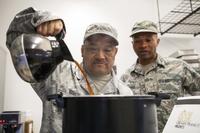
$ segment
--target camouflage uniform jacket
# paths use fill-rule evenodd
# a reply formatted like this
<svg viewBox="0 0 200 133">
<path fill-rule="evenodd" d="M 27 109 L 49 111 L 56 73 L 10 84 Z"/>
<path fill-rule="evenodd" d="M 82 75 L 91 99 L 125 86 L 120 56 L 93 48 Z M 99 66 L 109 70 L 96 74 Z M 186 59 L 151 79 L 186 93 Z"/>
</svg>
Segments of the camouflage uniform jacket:
<svg viewBox="0 0 200 133">
<path fill-rule="evenodd" d="M 161 105 L 158 109 L 158 120 L 159 130 L 161 131 L 163 128 L 173 107 L 175 101 L 177 97 L 184 96 L 189 94 L 200 89 L 200 76 L 196 71 L 183 61 L 178 59 L 168 58 L 162 58 L 162 57 L 158 55 L 157 58 L 156 62 L 148 69 L 146 73 L 145 74 L 139 64 L 137 64 L 137 63 L 133 65 L 122 75 L 121 80 L 127 84 L 132 90 L 134 94 L 143 95 L 143 94 L 147 94 L 149 92 L 159 92 L 166 93 L 170 94 L 171 98 L 171 100 L 162 100 Z"/>
<path fill-rule="evenodd" d="M 58 94 L 62 93 L 64 97 L 65 96 L 69 96 L 71 95 L 75 96 L 84 95 L 89 95 L 86 87 L 86 83 L 82 75 L 79 70 L 74 63 L 68 61 L 64 61 L 58 65 L 54 72 L 48 77 L 48 79 L 43 82 L 31 84 L 34 90 L 41 99 L 43 104 L 43 108 L 42 123 L 40 131 L 42 133 L 62 133 L 62 108 L 58 108 L 56 101 L 48 101 L 47 96 L 53 94 Z M 54 15 L 49 12 L 37 11 L 30 7 L 18 13 L 15 17 L 11 23 L 7 32 L 7 37 L 6 44 L 9 49 L 13 40 L 17 37 L 23 33 L 36 33 L 35 28 L 42 23 L 46 22 L 51 20 L 60 19 L 60 18 Z M 111 79 L 98 94 L 111 95 L 109 94 L 116 95 L 132 95 L 132 91 L 128 87 L 124 85 L 124 83 L 118 80 L 113 70 Z M 57 39 L 63 39 L 65 34 L 65 26 L 59 35 L 56 36 Z M 95 88 L 92 79 L 88 78 L 92 88 Z"/>
</svg>

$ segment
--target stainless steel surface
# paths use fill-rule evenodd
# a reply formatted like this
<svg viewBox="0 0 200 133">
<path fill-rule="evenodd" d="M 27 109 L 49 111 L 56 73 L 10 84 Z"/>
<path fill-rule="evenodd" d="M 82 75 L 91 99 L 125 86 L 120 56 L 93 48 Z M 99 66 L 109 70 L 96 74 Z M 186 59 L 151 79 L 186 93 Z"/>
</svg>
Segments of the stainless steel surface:
<svg viewBox="0 0 200 133">
<path fill-rule="evenodd" d="M 168 57 L 171 57 L 178 58 L 183 60 L 189 64 L 199 73 L 200 73 L 200 54 L 195 51 L 197 50 L 193 49 L 183 49 L 179 50 L 173 53 Z"/>
</svg>

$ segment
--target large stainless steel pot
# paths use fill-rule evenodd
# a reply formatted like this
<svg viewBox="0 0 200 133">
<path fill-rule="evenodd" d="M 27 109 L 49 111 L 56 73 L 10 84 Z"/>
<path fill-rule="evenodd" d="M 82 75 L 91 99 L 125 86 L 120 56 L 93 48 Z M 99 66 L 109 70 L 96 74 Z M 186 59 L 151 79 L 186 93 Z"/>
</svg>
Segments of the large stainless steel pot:
<svg viewBox="0 0 200 133">
<path fill-rule="evenodd" d="M 147 96 L 82 96 L 64 97 L 64 103 L 63 126 L 63 133 L 157 133 L 157 122 L 156 103 L 159 102 L 154 96 Z"/>
</svg>

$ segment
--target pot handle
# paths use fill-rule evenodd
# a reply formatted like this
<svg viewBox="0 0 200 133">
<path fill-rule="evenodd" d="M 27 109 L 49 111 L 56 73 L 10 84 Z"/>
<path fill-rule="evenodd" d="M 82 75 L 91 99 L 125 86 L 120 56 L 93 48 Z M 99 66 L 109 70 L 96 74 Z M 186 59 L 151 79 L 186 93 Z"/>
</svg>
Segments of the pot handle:
<svg viewBox="0 0 200 133">
<path fill-rule="evenodd" d="M 57 94 L 47 95 L 47 100 L 50 101 L 54 100 L 57 107 L 62 108 L 64 108 L 64 101 L 62 96 L 63 96 L 62 92 L 61 94 Z"/>
<path fill-rule="evenodd" d="M 170 95 L 166 93 L 154 92 L 149 92 L 148 95 L 154 95 L 155 97 L 155 102 L 157 106 L 160 106 L 162 100 L 166 99 L 170 99 Z"/>
</svg>

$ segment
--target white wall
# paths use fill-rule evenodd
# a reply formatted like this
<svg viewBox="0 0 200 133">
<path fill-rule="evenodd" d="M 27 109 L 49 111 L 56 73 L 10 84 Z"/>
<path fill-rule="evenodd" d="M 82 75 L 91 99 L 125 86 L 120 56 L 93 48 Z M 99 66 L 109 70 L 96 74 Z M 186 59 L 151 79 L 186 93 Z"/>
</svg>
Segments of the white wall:
<svg viewBox="0 0 200 133">
<path fill-rule="evenodd" d="M 0 59 L 1 63 L 0 68 L 0 112 L 3 111 L 4 97 L 4 91 L 5 77 L 5 68 L 6 64 L 5 66 L 6 60 L 6 52 L 0 45 Z"/>
<path fill-rule="evenodd" d="M 136 56 L 133 52 L 129 36 L 132 26 L 134 22 L 142 20 L 147 19 L 157 22 L 158 21 L 156 0 L 57 0 L 53 1 L 47 0 L 0 0 L 0 9 L 1 15 L 0 28 L 0 38 L 2 47 L 8 52 L 5 46 L 5 34 L 9 24 L 16 13 L 23 9 L 27 7 L 32 6 L 38 9 L 43 9 L 51 11 L 59 15 L 63 18 L 66 23 L 67 34 L 65 40 L 74 56 L 77 60 L 81 61 L 80 49 L 82 42 L 84 32 L 87 26 L 88 25 L 93 22 L 107 22 L 111 24 L 116 27 L 119 33 L 119 51 L 116 59 L 116 63 L 118 67 L 118 72 L 120 76 L 123 73 L 127 67 L 131 65 L 136 60 Z M 26 83 L 19 78 L 14 69 L 10 56 L 7 56 L 6 68 L 5 91 L 4 106 L 4 110 L 31 110 L 34 123 L 34 129 L 36 133 L 40 132 L 39 131 L 40 123 L 41 118 L 42 104 L 40 100 L 32 89 L 28 83 Z M 179 49 L 189 48 L 193 48 L 200 52 L 199 37 L 194 38 L 190 36 L 177 36 L 165 35 L 161 37 L 161 42 L 158 48 L 159 53 L 164 56 L 168 56 L 173 52 Z M 167 13 L 178 4 L 182 0 L 159 0 L 161 17 Z"/>
</svg>

